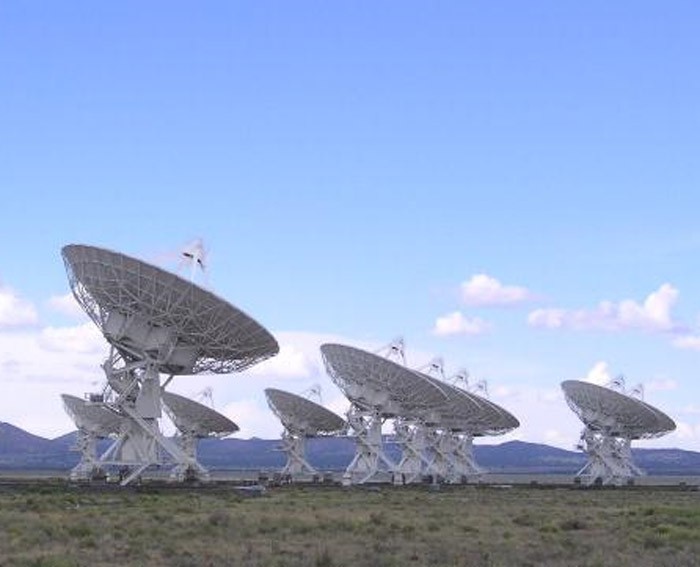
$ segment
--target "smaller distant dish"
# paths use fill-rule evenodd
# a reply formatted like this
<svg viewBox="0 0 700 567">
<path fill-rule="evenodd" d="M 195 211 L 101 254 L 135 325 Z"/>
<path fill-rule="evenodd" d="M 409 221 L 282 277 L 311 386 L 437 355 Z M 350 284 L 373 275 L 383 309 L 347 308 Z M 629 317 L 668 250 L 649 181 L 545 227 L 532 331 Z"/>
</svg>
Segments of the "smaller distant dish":
<svg viewBox="0 0 700 567">
<path fill-rule="evenodd" d="M 81 457 L 79 463 L 70 471 L 70 479 L 76 481 L 87 481 L 105 478 L 106 474 L 97 455 L 97 440 L 119 435 L 124 423 L 124 419 L 103 404 L 90 402 L 84 399 L 67 394 L 61 394 L 65 410 L 75 423 L 78 429 L 74 449 L 80 453 Z"/>
<path fill-rule="evenodd" d="M 345 421 L 334 413 L 322 406 L 302 396 L 269 387 L 265 392 L 269 407 L 281 422 L 285 429 L 282 435 L 282 450 L 287 454 L 287 462 L 280 473 L 296 480 L 304 475 L 316 475 L 318 471 L 310 464 L 306 457 L 306 439 L 312 437 L 337 435 L 342 433 L 346 427 Z"/>
<path fill-rule="evenodd" d="M 610 435 L 632 439 L 643 439 L 661 436 L 675 429 L 675 422 L 668 416 L 659 410 L 641 400 L 629 396 L 609 388 L 586 382 L 574 380 L 563 381 L 561 385 L 565 395 L 567 402 L 573 411 L 578 415 L 582 422 L 593 430 L 605 432 Z"/>
<path fill-rule="evenodd" d="M 569 380 L 561 384 L 568 405 L 585 425 L 578 447 L 588 454 L 587 464 L 575 475 L 579 482 L 619 485 L 632 482 L 633 477 L 644 473 L 634 464 L 631 446 L 633 440 L 660 437 L 676 428 L 673 420 L 655 407 L 622 392 L 583 381 Z"/>
<path fill-rule="evenodd" d="M 105 438 L 111 435 L 119 433 L 123 418 L 119 415 L 108 408 L 103 404 L 95 403 L 91 403 L 84 399 L 68 394 L 61 394 L 65 410 L 71 417 L 79 429 L 86 431 L 98 438 Z"/>
<path fill-rule="evenodd" d="M 177 462 L 170 474 L 171 478 L 180 481 L 208 480 L 210 476 L 208 470 L 197 460 L 197 443 L 199 439 L 212 437 L 221 438 L 236 432 L 239 430 L 238 426 L 228 418 L 211 408 L 205 405 L 175 393 L 162 391 L 162 399 L 166 412 L 169 416 L 180 433 L 176 438 L 182 451 L 186 458 Z"/>
<path fill-rule="evenodd" d="M 180 432 L 190 434 L 198 438 L 215 437 L 223 437 L 239 431 L 238 425 L 224 415 L 205 405 L 175 393 L 164 391 L 161 395 L 169 415 Z"/>
<path fill-rule="evenodd" d="M 345 421 L 333 412 L 305 397 L 269 387 L 265 392 L 269 407 L 278 418 L 286 429 L 291 433 L 308 437 L 334 435 L 343 431 L 346 427 Z"/>
</svg>

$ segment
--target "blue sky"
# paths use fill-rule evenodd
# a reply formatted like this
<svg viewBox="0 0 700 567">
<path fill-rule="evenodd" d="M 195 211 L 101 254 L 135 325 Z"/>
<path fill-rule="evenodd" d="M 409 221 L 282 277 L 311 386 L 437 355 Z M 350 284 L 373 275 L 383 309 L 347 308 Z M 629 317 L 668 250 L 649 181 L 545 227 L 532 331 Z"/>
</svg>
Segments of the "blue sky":
<svg viewBox="0 0 700 567">
<path fill-rule="evenodd" d="M 559 381 L 609 373 L 647 384 L 647 400 L 666 410 L 684 427 L 658 443 L 700 449 L 700 389 L 697 385 L 700 229 L 697 224 L 700 138 L 698 6 L 693 2 L 675 2 L 672 9 L 657 2 L 212 2 L 196 7 L 184 2 L 32 3 L 9 1 L 0 6 L 0 162 L 2 260 L 0 268 L 0 381 L 7 391 L 0 418 L 46 435 L 68 429 L 56 392 L 87 387 L 102 354 L 80 343 L 48 341 L 48 336 L 84 340 L 84 322 L 61 313 L 55 300 L 69 291 L 59 253 L 64 243 L 79 242 L 112 248 L 161 264 L 185 242 L 201 236 L 211 251 L 210 285 L 216 292 L 246 310 L 281 337 L 286 358 L 251 378 L 202 378 L 180 388 L 186 394 L 212 379 L 216 399 L 253 434 L 267 435 L 279 429 L 260 396 L 268 384 L 302 392 L 313 381 L 323 382 L 331 406 L 340 410 L 342 398 L 324 376 L 315 351 L 327 337 L 374 348 L 403 333 L 413 364 L 441 353 L 449 370 L 464 366 L 491 384 L 492 395 L 522 419 L 521 438 L 570 446 L 580 426 L 558 396 Z M 15 412 L 17 398 L 42 394 L 41 415 Z M 453 325 L 436 334 L 437 319 L 450 316 Z M 44 355 L 50 368 L 32 369 Z"/>
</svg>

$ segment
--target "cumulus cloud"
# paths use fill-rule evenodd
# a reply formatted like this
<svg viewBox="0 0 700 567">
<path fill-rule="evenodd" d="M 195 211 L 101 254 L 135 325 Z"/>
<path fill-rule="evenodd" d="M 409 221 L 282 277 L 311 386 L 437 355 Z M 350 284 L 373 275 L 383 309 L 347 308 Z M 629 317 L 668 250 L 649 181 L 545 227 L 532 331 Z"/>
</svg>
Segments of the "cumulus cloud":
<svg viewBox="0 0 700 567">
<path fill-rule="evenodd" d="M 593 310 L 582 309 L 572 310 L 557 308 L 536 309 L 528 315 L 528 324 L 533 327 L 552 329 L 619 331 L 626 330 L 640 330 L 650 332 L 671 332 L 679 330 L 681 326 L 672 319 L 671 311 L 679 296 L 678 290 L 670 284 L 665 283 L 657 290 L 648 295 L 642 304 L 628 298 L 618 303 L 603 301 Z"/>
<path fill-rule="evenodd" d="M 477 274 L 461 284 L 461 297 L 463 302 L 467 305 L 484 307 L 495 306 L 508 306 L 520 304 L 531 300 L 535 297 L 527 288 L 511 285 L 504 285 L 497 279 L 486 274 Z"/>
<path fill-rule="evenodd" d="M 265 439 L 274 439 L 279 438 L 283 428 L 281 424 L 274 416 L 267 406 L 261 406 L 255 399 L 247 399 L 228 402 L 220 412 L 226 416 L 237 424 L 240 429 L 235 436 L 245 439 L 253 437 L 257 437 Z"/>
<path fill-rule="evenodd" d="M 107 344 L 97 327 L 92 322 L 88 322 L 81 325 L 70 327 L 46 327 L 40 331 L 37 340 L 41 347 L 47 350 L 57 352 L 96 353 L 105 353 Z"/>
<path fill-rule="evenodd" d="M 576 416 L 568 407 L 564 399 L 563 393 L 559 387 L 546 388 L 520 385 L 497 384 L 491 388 L 491 400 L 501 405 L 520 421 L 520 427 L 504 436 L 484 439 L 483 443 L 500 443 L 513 440 L 524 440 L 530 442 L 548 444 L 571 450 L 579 436 L 582 425 Z"/>
<path fill-rule="evenodd" d="M 434 335 L 441 336 L 466 335 L 473 336 L 484 334 L 490 330 L 491 326 L 490 324 L 478 317 L 470 318 L 465 316 L 459 311 L 455 311 L 446 315 L 437 318 L 432 331 Z"/>
<path fill-rule="evenodd" d="M 33 304 L 19 296 L 14 290 L 8 287 L 0 285 L 0 329 L 17 328 L 31 326 L 38 323 L 38 314 Z"/>
<path fill-rule="evenodd" d="M 45 335 L 43 330 L 28 329 L 0 332 L 0 385 L 5 393 L 0 399 L 0 420 L 11 423 L 33 433 L 49 437 L 55 437 L 73 430 L 75 426 L 63 409 L 60 398 L 61 392 L 82 396 L 85 392 L 98 390 L 105 379 L 100 365 L 105 358 L 107 344 L 102 340 L 102 349 L 87 347 L 91 340 L 80 337 L 81 330 L 54 328 Z M 67 336 L 68 343 L 79 347 L 74 350 L 60 343 L 60 336 Z"/>
<path fill-rule="evenodd" d="M 281 344 L 279 352 L 276 356 L 257 365 L 250 370 L 250 373 L 254 375 L 273 375 L 277 377 L 288 378 L 306 378 L 312 375 L 317 370 L 318 364 L 313 356 L 302 350 L 297 346 L 289 342 Z"/>
<path fill-rule="evenodd" d="M 686 335 L 675 338 L 672 343 L 676 347 L 682 349 L 689 350 L 700 351 L 700 336 L 696 335 Z"/>
<path fill-rule="evenodd" d="M 583 379 L 583 381 L 602 386 L 608 384 L 613 379 L 609 369 L 608 363 L 604 361 L 599 361 L 592 367 Z"/>
<path fill-rule="evenodd" d="M 48 307 L 54 311 L 73 318 L 83 318 L 87 316 L 75 299 L 72 293 L 69 292 L 63 295 L 55 295 L 49 298 L 47 302 Z"/>
</svg>

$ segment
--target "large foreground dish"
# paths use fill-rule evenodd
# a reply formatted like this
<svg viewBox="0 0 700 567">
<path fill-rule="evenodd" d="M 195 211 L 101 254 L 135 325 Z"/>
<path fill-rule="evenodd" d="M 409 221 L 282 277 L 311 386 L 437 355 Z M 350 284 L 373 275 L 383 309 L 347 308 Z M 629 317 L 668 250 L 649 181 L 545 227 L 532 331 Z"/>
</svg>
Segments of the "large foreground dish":
<svg viewBox="0 0 700 567">
<path fill-rule="evenodd" d="M 241 371 L 278 353 L 279 347 L 273 336 L 261 325 L 245 313 L 214 294 L 170 272 L 126 255 L 97 247 L 81 245 L 64 246 L 62 253 L 72 291 L 76 299 L 111 344 L 128 360 L 151 359 L 158 363 L 160 371 L 168 374 L 227 373 Z"/>
<path fill-rule="evenodd" d="M 68 245 L 61 251 L 74 297 L 100 329 L 112 348 L 109 358 L 103 366 L 110 389 L 104 396 L 105 404 L 124 418 L 125 422 L 119 437 L 99 459 L 103 464 L 117 467 L 123 484 L 128 484 L 151 465 L 164 465 L 167 459 L 174 461 L 176 470 L 188 470 L 199 466 L 194 457 L 160 432 L 158 421 L 162 415 L 162 390 L 174 376 L 204 373 L 228 373 L 243 370 L 278 353 L 278 343 L 267 330 L 245 313 L 208 291 L 176 275 L 129 256 L 101 248 L 82 245 Z M 160 372 L 170 375 L 164 385 L 160 383 Z"/>
<path fill-rule="evenodd" d="M 576 474 L 577 478 L 586 483 L 621 484 L 631 481 L 633 477 L 644 473 L 632 461 L 631 444 L 633 440 L 659 437 L 675 429 L 676 425 L 672 419 L 664 413 L 643 401 L 612 389 L 582 381 L 570 380 L 561 384 L 568 405 L 574 411 L 584 424 L 584 430 L 581 436 L 581 447 L 588 455 L 588 463 Z"/>
<path fill-rule="evenodd" d="M 346 429 L 347 425 L 343 419 L 328 409 L 302 396 L 269 387 L 265 392 L 269 407 L 278 418 L 284 427 L 282 438 L 283 444 L 282 448 L 287 456 L 287 461 L 281 472 L 284 475 L 289 475 L 293 478 L 303 475 L 314 475 L 318 472 L 308 461 L 306 457 L 306 439 L 312 437 L 338 435 Z"/>
</svg>

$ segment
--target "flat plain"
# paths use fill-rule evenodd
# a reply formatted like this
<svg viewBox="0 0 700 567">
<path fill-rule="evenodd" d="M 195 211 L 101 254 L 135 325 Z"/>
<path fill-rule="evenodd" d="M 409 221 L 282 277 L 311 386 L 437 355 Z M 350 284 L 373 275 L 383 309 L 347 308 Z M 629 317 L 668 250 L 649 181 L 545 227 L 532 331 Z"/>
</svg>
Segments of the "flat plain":
<svg viewBox="0 0 700 567">
<path fill-rule="evenodd" d="M 550 488 L 503 486 L 409 487 L 344 488 L 335 486 L 274 486 L 258 496 L 221 484 L 200 489 L 153 486 L 103 489 L 49 481 L 0 485 L 0 566 L 164 565 L 177 566 L 227 565 L 258 566 L 550 566 L 667 566 L 700 565 L 700 492 L 691 489 L 635 487 L 612 489 Z"/>
</svg>

